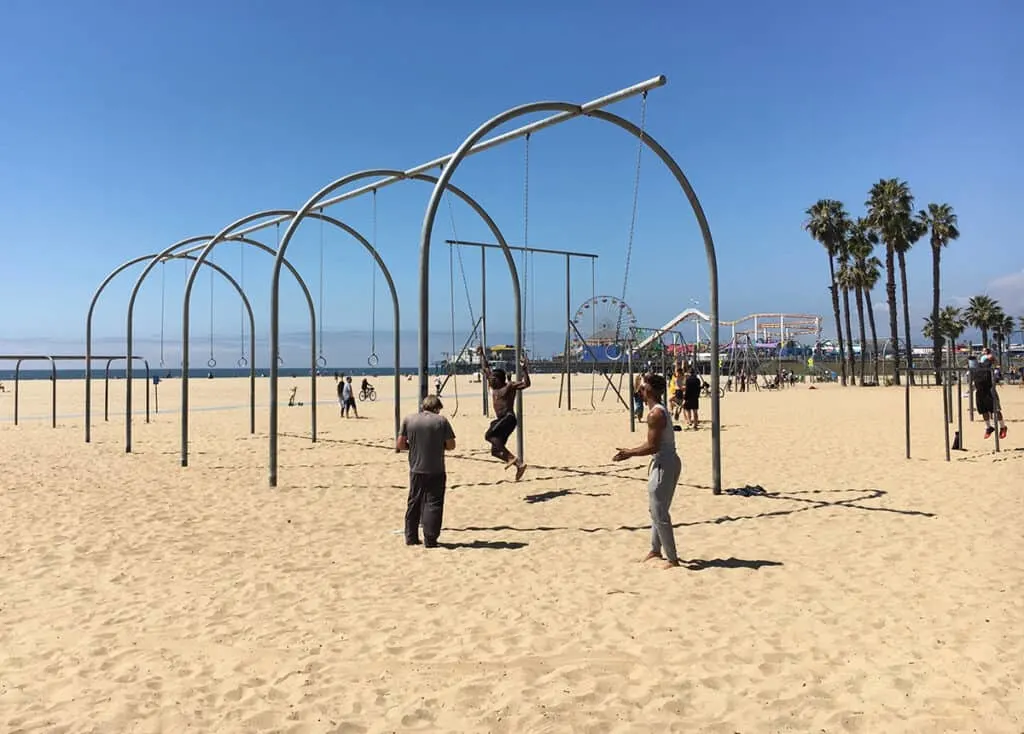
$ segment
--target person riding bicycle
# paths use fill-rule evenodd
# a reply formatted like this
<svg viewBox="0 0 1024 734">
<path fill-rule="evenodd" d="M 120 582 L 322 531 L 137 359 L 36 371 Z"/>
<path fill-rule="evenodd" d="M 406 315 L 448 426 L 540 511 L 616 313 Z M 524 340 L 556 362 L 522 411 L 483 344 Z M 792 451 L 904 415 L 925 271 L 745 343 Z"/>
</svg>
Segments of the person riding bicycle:
<svg viewBox="0 0 1024 734">
<path fill-rule="evenodd" d="M 365 394 L 370 394 L 368 393 L 374 389 L 366 377 L 363 377 L 361 384 L 360 391 Z"/>
</svg>

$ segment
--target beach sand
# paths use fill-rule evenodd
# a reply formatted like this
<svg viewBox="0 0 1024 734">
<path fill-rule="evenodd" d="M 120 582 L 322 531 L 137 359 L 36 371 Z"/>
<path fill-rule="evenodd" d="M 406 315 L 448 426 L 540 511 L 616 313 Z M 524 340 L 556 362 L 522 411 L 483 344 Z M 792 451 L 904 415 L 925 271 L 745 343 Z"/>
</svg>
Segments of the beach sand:
<svg viewBox="0 0 1024 734">
<path fill-rule="evenodd" d="M 722 400 L 724 486 L 764 490 L 716 496 L 710 490 L 710 431 L 676 433 L 686 468 L 672 509 L 680 551 L 689 568 L 662 570 L 640 564 L 649 542 L 644 460 L 611 463 L 615 448 L 641 442 L 610 397 L 590 408 L 590 378 L 577 379 L 573 413 L 557 409 L 558 376 L 539 376 L 526 401 L 527 474 L 519 484 L 487 455 L 479 386 L 460 381 L 442 548 L 405 547 L 401 531 L 407 487 L 407 458 L 394 454 L 389 379 L 375 379 L 379 400 L 360 404 L 361 420 L 339 419 L 332 378 L 321 378 L 320 442 L 310 443 L 308 406 L 281 409 L 280 487 L 267 487 L 267 380 L 258 380 L 257 434 L 249 435 L 245 380 L 193 380 L 191 466 L 179 466 L 179 380 L 160 383 L 161 413 L 134 421 L 134 452 L 124 453 L 123 380 L 112 383 L 110 422 L 103 422 L 103 381 L 96 382 L 93 444 L 83 443 L 83 382 L 60 382 L 58 428 L 49 427 L 49 382 L 22 383 L 21 426 L 11 424 L 12 384 L 0 400 L 0 732 L 648 732 L 975 732 L 1020 734 L 1024 725 L 1024 388 L 1002 388 L 1010 429 L 999 455 L 964 411 L 966 450 L 943 462 L 941 400 L 935 388 L 913 391 L 913 460 L 904 459 L 903 393 L 900 389 L 823 387 L 728 395 Z M 283 400 L 294 383 L 305 402 L 309 380 L 282 379 Z M 413 411 L 415 382 L 403 382 L 405 412 Z"/>
</svg>

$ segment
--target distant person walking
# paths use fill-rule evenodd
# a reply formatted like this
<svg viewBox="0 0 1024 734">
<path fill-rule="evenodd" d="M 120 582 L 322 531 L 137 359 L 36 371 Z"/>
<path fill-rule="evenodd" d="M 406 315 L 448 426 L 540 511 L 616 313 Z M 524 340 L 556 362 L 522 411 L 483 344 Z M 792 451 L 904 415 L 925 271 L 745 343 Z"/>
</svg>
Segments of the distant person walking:
<svg viewBox="0 0 1024 734">
<path fill-rule="evenodd" d="M 443 509 L 446 485 L 445 451 L 454 450 L 456 444 L 454 431 L 447 418 L 440 415 L 443 405 L 439 397 L 432 395 L 423 400 L 420 412 L 404 418 L 396 444 L 396 452 L 408 451 L 410 474 L 404 532 L 407 545 L 420 545 L 419 528 L 422 521 L 423 533 L 423 544 L 428 548 L 437 547 L 443 520 Z"/>
</svg>

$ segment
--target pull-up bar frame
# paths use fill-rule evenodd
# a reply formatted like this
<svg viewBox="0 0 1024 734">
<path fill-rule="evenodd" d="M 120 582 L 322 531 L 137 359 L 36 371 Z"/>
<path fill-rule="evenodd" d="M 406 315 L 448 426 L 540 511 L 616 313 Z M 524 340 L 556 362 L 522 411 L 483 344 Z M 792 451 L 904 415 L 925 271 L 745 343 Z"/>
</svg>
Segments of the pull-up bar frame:
<svg viewBox="0 0 1024 734">
<path fill-rule="evenodd" d="M 572 309 L 571 296 L 571 258 L 576 257 L 595 261 L 599 258 L 598 254 L 554 249 L 507 245 L 508 250 L 533 254 L 547 254 L 565 257 L 566 298 L 565 303 L 567 324 L 571 322 Z M 465 246 L 481 248 L 481 326 L 482 340 L 486 349 L 487 336 L 486 327 L 486 263 L 485 254 L 487 249 L 503 249 L 499 244 L 447 238 L 446 243 L 450 246 Z M 566 343 L 564 354 L 564 366 L 567 382 L 567 409 L 572 409 L 571 392 L 570 335 L 567 325 Z M 483 415 L 488 416 L 488 386 L 485 380 L 482 386 Z"/>
</svg>

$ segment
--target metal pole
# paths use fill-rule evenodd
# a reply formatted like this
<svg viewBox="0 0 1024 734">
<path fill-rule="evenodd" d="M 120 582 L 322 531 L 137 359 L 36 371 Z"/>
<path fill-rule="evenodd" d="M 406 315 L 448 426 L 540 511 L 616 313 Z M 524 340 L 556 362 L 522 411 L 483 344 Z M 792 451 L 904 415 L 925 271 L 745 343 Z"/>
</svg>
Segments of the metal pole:
<svg viewBox="0 0 1024 734">
<path fill-rule="evenodd" d="M 106 362 L 104 378 L 104 422 L 109 421 L 109 378 L 110 366 L 113 359 L 108 359 Z"/>
<path fill-rule="evenodd" d="M 627 343 L 628 352 L 627 357 L 628 372 L 629 378 L 629 383 L 628 387 L 630 395 L 629 406 L 629 415 L 630 433 L 635 432 L 636 428 L 636 424 L 635 408 L 633 404 L 634 382 L 634 378 L 632 346 L 632 342 L 630 339 Z"/>
<path fill-rule="evenodd" d="M 56 428 L 57 379 L 56 362 L 52 357 L 50 358 L 51 370 L 51 427 Z M 997 451 L 998 449 L 998 441 L 997 443 Z"/>
<path fill-rule="evenodd" d="M 509 245 L 508 249 L 512 251 L 534 254 L 567 255 L 574 257 L 585 258 L 595 260 L 599 258 L 598 254 L 574 251 L 570 251 L 555 249 L 518 246 Z M 448 245 L 469 246 L 480 248 L 502 250 L 501 246 L 493 243 L 489 243 L 466 240 L 452 239 L 444 240 Z"/>
<path fill-rule="evenodd" d="M 959 369 L 956 373 L 957 381 L 957 430 L 959 437 L 959 444 L 961 450 L 965 449 L 965 441 L 963 429 L 962 375 Z"/>
<path fill-rule="evenodd" d="M 909 371 L 905 381 L 905 429 L 906 451 L 906 459 L 911 459 L 911 403 L 910 384 Z M 900 372 L 898 363 L 894 368 L 897 375 Z"/>
<path fill-rule="evenodd" d="M 453 159 L 476 154 L 535 132 L 584 115 L 588 115 L 603 108 L 667 84 L 666 75 L 660 75 L 580 105 L 572 105 L 550 116 L 500 135 L 476 143 L 460 155 L 458 150 L 396 174 L 391 174 L 379 180 L 319 202 L 318 207 L 327 208 L 344 201 L 428 172 L 439 167 L 447 168 Z M 290 220 L 291 216 L 281 216 L 240 230 L 225 239 L 243 236 Z M 544 110 L 554 109 L 549 107 Z"/>
<path fill-rule="evenodd" d="M 481 315 L 480 319 L 481 327 L 481 340 L 482 348 L 486 354 L 488 341 L 486 327 L 486 249 L 481 248 Z M 481 379 L 482 401 L 482 413 L 486 418 L 489 414 L 488 401 L 488 385 L 486 380 Z M 481 363 L 481 375 L 483 374 Z"/>
<path fill-rule="evenodd" d="M 943 421 L 944 435 L 945 459 L 948 463 L 951 459 L 950 454 L 949 426 L 951 422 L 951 411 L 947 398 L 948 394 L 947 386 L 948 380 L 943 380 L 940 390 L 943 406 Z"/>
<path fill-rule="evenodd" d="M 568 410 L 572 411 L 572 389 L 570 353 L 571 347 L 569 324 L 572 318 L 571 303 L 571 255 L 567 253 L 565 256 L 566 290 L 565 310 L 566 330 L 566 335 L 564 351 L 565 381 L 566 379 L 566 404 Z"/>
<path fill-rule="evenodd" d="M 151 388 L 150 381 L 150 368 L 147 360 L 143 360 L 145 372 L 146 389 L 145 412 L 145 422 L 150 424 L 150 392 Z M 132 359 L 134 358 L 128 355 L 127 359 Z"/>
<path fill-rule="evenodd" d="M 14 384 L 14 425 L 17 426 L 19 422 L 19 410 L 20 378 L 20 367 L 23 360 L 19 359 L 16 362 Z"/>
</svg>

